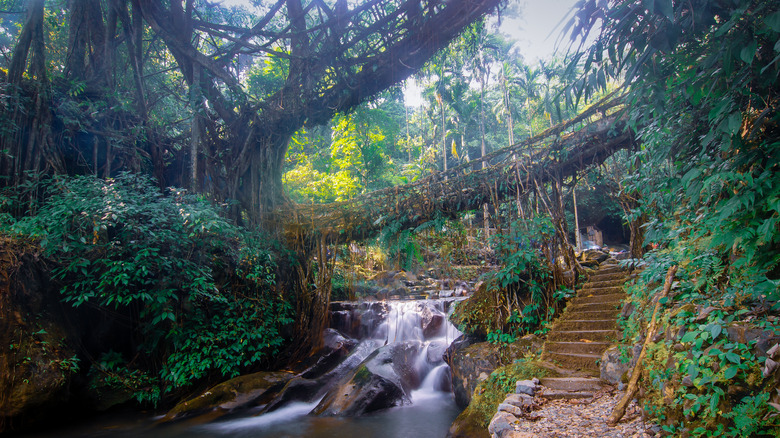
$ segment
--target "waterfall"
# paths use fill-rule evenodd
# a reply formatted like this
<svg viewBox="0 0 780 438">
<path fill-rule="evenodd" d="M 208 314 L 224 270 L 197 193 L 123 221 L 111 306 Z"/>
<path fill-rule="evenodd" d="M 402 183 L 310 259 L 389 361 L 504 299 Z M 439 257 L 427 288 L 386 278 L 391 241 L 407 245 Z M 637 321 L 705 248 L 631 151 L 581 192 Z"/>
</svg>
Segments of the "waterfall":
<svg viewBox="0 0 780 438">
<path fill-rule="evenodd" d="M 443 360 L 443 356 L 450 343 L 462 334 L 449 320 L 448 316 L 454 302 L 462 300 L 458 298 L 446 298 L 434 300 L 364 302 L 344 302 L 334 303 L 332 310 L 331 327 L 344 335 L 360 341 L 351 357 L 346 360 L 342 367 L 349 367 L 369 356 L 377 348 L 394 343 L 411 342 L 419 342 L 420 346 L 418 355 L 413 361 L 413 368 L 418 384 L 413 387 L 410 396 L 412 404 L 428 398 L 433 394 L 449 393 L 451 389 L 451 379 L 448 366 Z"/>
</svg>

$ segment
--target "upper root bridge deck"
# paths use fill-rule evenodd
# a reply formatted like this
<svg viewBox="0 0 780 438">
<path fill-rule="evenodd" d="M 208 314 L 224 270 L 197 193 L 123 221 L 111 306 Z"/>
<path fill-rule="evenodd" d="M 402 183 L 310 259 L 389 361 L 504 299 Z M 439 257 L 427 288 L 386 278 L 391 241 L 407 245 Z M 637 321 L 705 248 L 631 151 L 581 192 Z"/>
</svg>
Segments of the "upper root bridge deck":
<svg viewBox="0 0 780 438">
<path fill-rule="evenodd" d="M 506 148 L 496 151 L 446 172 L 434 174 L 413 183 L 375 191 L 358 196 L 349 201 L 321 204 L 298 204 L 266 214 L 266 220 L 284 224 L 284 233 L 291 237 L 315 232 L 333 242 L 343 242 L 371 237 L 390 224 L 401 229 L 417 226 L 440 215 L 452 217 L 459 212 L 479 209 L 484 203 L 499 202 L 531 192 L 535 185 L 574 175 L 591 166 L 600 164 L 618 150 L 629 148 L 635 144 L 635 135 L 622 121 L 621 100 L 610 95 L 572 119 L 551 128 L 538 135 Z"/>
</svg>

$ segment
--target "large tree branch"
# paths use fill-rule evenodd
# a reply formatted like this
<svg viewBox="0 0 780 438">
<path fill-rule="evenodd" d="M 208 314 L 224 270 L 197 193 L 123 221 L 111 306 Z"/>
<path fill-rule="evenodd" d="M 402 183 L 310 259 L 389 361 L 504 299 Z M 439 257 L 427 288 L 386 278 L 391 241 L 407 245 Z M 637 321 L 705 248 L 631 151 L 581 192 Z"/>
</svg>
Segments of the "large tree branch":
<svg viewBox="0 0 780 438">
<path fill-rule="evenodd" d="M 366 194 L 347 202 L 326 204 L 300 205 L 268 214 L 267 219 L 273 221 L 285 218 L 286 232 L 291 236 L 314 232 L 328 235 L 334 241 L 341 242 L 372 237 L 390 223 L 402 229 L 415 227 L 439 215 L 454 217 L 457 213 L 481 208 L 484 203 L 513 199 L 519 194 L 526 194 L 535 185 L 524 183 L 530 181 L 539 184 L 550 182 L 556 174 L 563 178 L 575 175 L 587 168 L 601 163 L 617 151 L 631 147 L 635 141 L 635 136 L 615 114 L 589 124 L 573 133 L 560 137 L 546 147 L 517 161 L 511 159 L 512 148 L 494 153 L 508 156 L 501 163 L 472 172 L 463 167 L 452 171 L 446 179 L 441 173 L 411 184 Z M 557 137 L 544 137 L 545 141 Z"/>
</svg>

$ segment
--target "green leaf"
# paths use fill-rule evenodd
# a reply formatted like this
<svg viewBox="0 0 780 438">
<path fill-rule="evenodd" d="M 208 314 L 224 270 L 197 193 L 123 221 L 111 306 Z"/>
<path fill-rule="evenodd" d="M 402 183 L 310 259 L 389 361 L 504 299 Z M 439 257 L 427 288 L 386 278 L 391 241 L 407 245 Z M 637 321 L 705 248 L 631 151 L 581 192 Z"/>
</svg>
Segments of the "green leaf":
<svg viewBox="0 0 780 438">
<path fill-rule="evenodd" d="M 709 329 L 711 335 L 713 340 L 715 339 L 721 334 L 722 330 L 722 326 L 718 324 L 712 324 Z"/>
<path fill-rule="evenodd" d="M 724 377 L 729 380 L 734 378 L 736 376 L 738 372 L 738 368 L 734 366 L 727 368 L 725 372 L 724 373 Z"/>
<path fill-rule="evenodd" d="M 681 342 L 684 343 L 688 343 L 694 341 L 697 337 L 699 333 L 695 331 L 689 331 L 682 337 Z"/>
<path fill-rule="evenodd" d="M 725 356 L 727 360 L 733 363 L 738 364 L 742 361 L 741 360 L 740 356 L 732 352 L 727 352 Z"/>
<path fill-rule="evenodd" d="M 740 57 L 746 64 L 751 64 L 756 54 L 756 51 L 758 44 L 756 40 L 753 40 L 740 50 Z"/>
<path fill-rule="evenodd" d="M 774 13 L 769 15 L 765 20 L 765 22 L 770 28 L 776 32 L 780 32 L 780 11 Z"/>
</svg>

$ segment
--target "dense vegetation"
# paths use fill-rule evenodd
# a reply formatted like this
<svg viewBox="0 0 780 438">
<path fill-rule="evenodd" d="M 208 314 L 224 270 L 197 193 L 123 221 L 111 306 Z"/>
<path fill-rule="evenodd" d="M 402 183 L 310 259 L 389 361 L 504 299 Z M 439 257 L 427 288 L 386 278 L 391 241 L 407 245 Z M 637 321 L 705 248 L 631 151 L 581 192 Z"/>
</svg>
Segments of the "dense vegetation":
<svg viewBox="0 0 780 438">
<path fill-rule="evenodd" d="M 595 45 L 580 55 L 587 70 L 577 90 L 584 94 L 603 86 L 606 78 L 624 78 L 627 85 L 630 123 L 641 131 L 642 148 L 631 157 L 632 166 L 622 182 L 622 190 L 635 201 L 631 215 L 645 218 L 645 242 L 658 247 L 646 256 L 647 266 L 632 291 L 631 300 L 643 317 L 626 320 L 626 340 L 640 339 L 668 266 L 679 265 L 672 296 L 664 303 L 666 310 L 662 317 L 666 337 L 653 340 L 645 378 L 645 409 L 672 434 L 747 436 L 777 434 L 780 418 L 778 414 L 778 376 L 765 352 L 778 338 L 780 238 L 778 199 L 780 186 L 778 89 L 780 78 L 780 8 L 775 1 L 678 1 L 647 2 L 622 1 L 611 4 L 585 0 L 572 24 L 575 36 L 587 34 L 597 22 L 601 25 Z M 751 336 L 737 336 L 739 330 L 754 329 Z"/>
<path fill-rule="evenodd" d="M 0 106 L 0 231 L 39 246 L 65 304 L 120 317 L 118 346 L 80 352 L 63 370 L 93 377 L 92 384 L 132 389 L 137 400 L 150 403 L 198 384 L 273 365 L 309 353 L 324 323 L 333 278 L 344 297 L 347 273 L 328 264 L 330 251 L 348 255 L 347 248 L 327 248 L 328 241 L 316 232 L 286 236 L 270 214 L 279 206 L 347 200 L 453 168 L 528 138 L 578 113 L 586 101 L 623 86 L 625 119 L 641 141 L 635 150 L 618 153 L 602 168 L 568 178 L 554 175 L 508 203 L 495 202 L 457 218 L 438 217 L 411 230 L 389 222 L 376 242 L 388 266 L 416 270 L 429 260 L 497 263 L 474 298 L 454 315 L 461 328 L 501 344 L 529 332 L 543 333 L 580 270 L 569 247 L 575 227 L 624 216 L 636 257 L 646 251 L 644 270 L 629 295 L 636 313 L 624 322 L 624 344 L 641 343 L 665 274 L 672 264 L 679 267 L 671 296 L 663 300 L 663 336 L 651 340 L 643 378 L 645 410 L 672 435 L 776 435 L 780 424 L 779 366 L 765 355 L 780 336 L 780 196 L 778 87 L 780 79 L 780 5 L 762 0 L 582 0 L 568 28 L 576 42 L 594 33 L 595 43 L 565 56 L 530 65 L 482 16 L 496 7 L 496 1 L 379 1 L 347 6 L 347 2 L 256 1 L 244 9 L 193 1 L 78 0 L 70 2 L 2 0 L 2 88 Z M 414 107 L 405 102 L 400 83 L 414 74 L 424 102 Z M 506 387 L 499 374 L 484 385 Z M 470 243 L 490 240 L 490 249 Z"/>
</svg>

